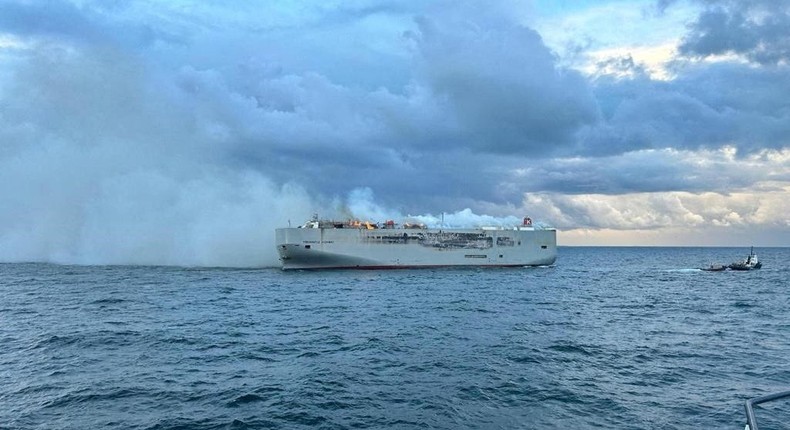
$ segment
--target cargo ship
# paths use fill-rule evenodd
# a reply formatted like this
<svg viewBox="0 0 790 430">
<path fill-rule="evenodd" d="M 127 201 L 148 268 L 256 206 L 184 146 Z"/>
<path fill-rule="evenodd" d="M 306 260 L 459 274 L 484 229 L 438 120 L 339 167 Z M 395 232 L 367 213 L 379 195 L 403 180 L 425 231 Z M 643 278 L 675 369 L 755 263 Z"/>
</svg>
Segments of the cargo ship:
<svg viewBox="0 0 790 430">
<path fill-rule="evenodd" d="M 556 229 L 533 225 L 531 218 L 524 218 L 522 225 L 507 227 L 451 228 L 430 228 L 418 223 L 397 224 L 391 220 L 381 224 L 357 220 L 340 221 L 322 220 L 315 217 L 302 226 L 276 229 L 276 246 L 283 270 L 304 269 L 383 269 L 478 266 L 509 267 L 552 265 L 557 257 L 556 238 Z"/>
</svg>

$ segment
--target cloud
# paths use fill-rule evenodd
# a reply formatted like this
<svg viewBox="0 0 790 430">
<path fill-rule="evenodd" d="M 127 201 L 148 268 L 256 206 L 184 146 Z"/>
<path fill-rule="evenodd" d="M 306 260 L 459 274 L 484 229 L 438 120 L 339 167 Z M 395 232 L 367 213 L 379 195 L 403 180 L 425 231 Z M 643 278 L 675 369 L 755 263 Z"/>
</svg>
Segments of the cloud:
<svg viewBox="0 0 790 430">
<path fill-rule="evenodd" d="M 675 148 L 696 149 L 735 146 L 745 155 L 766 148 L 781 149 L 789 146 L 790 82 L 785 77 L 788 71 L 786 66 L 775 68 L 752 68 L 747 65 L 727 62 L 710 64 L 687 64 L 679 67 L 677 77 L 669 81 L 656 81 L 640 77 L 632 79 L 601 79 L 597 82 L 596 91 L 605 120 L 581 134 L 586 150 L 591 154 L 613 154 L 648 148 Z"/>
<path fill-rule="evenodd" d="M 62 37 L 73 39 L 86 39 L 98 36 L 96 25 L 89 19 L 73 4 L 66 2 L 54 0 L 34 2 L 4 2 L 0 7 L 0 27 L 5 31 L 21 36 L 43 36 L 55 38 Z"/>
<path fill-rule="evenodd" d="M 560 69 L 557 65 L 557 60 L 534 30 L 507 22 L 498 22 L 496 28 L 485 22 L 455 22 L 423 18 L 419 20 L 420 36 L 418 40 L 421 69 L 429 86 L 447 105 L 447 112 L 461 135 L 460 139 L 449 136 L 452 141 L 483 152 L 543 155 L 551 152 L 557 146 L 569 145 L 579 127 L 597 121 L 597 107 L 587 84 L 576 71 Z"/>
<path fill-rule="evenodd" d="M 570 241 L 565 244 L 591 244 L 583 239 L 585 235 L 591 235 L 601 241 L 605 236 L 599 232 L 621 231 L 619 238 L 630 236 L 631 243 L 645 239 L 645 232 L 654 232 L 647 243 L 657 245 L 680 244 L 684 233 L 699 241 L 693 243 L 723 246 L 732 245 L 734 238 L 747 239 L 747 243 L 759 242 L 767 246 L 785 246 L 790 238 L 790 205 L 786 198 L 790 189 L 784 181 L 778 184 L 766 184 L 765 188 L 728 194 L 675 192 L 649 193 L 637 193 L 617 196 L 589 194 L 583 195 L 529 194 L 524 197 L 523 207 L 542 217 L 550 217 Z M 661 232 L 667 233 L 662 237 Z"/>
<path fill-rule="evenodd" d="M 790 26 L 790 2 L 786 0 L 757 1 L 743 2 L 728 0 L 724 1 L 709 1 L 707 7 L 691 26 L 691 30 L 679 47 L 683 55 L 705 57 L 717 55 L 734 54 L 741 55 L 758 64 L 770 64 L 787 63 L 790 58 L 790 36 L 787 30 Z"/>
<path fill-rule="evenodd" d="M 519 2 L 338 2 L 321 4 L 72 2 L 63 0 L 43 3 L 6 1 L 0 7 L 0 153 L 0 259 L 68 262 L 209 265 L 274 265 L 271 231 L 291 219 L 296 224 L 315 212 L 358 212 L 381 218 L 411 215 L 433 223 L 444 213 L 446 223 L 494 223 L 527 215 L 567 227 L 656 229 L 677 224 L 650 215 L 630 213 L 607 199 L 635 195 L 674 193 L 734 195 L 771 182 L 781 190 L 788 181 L 787 159 L 790 87 L 783 62 L 706 62 L 683 56 L 671 64 L 671 79 L 655 81 L 636 55 L 625 62 L 599 60 L 629 73 L 591 77 L 569 68 L 538 32 L 522 23 L 523 7 Z M 770 199 L 755 201 L 768 223 L 784 219 Z M 522 204 L 525 195 L 550 196 L 555 204 L 530 208 Z M 707 216 L 696 209 L 688 211 L 707 220 L 726 220 L 725 215 Z M 742 221 L 759 222 L 738 207 L 734 211 Z M 593 221 L 605 213 L 618 222 L 603 225 Z M 640 210 L 659 206 L 647 197 Z M 728 3 L 718 4 L 725 11 L 736 10 Z M 745 14 L 747 22 L 766 22 Z"/>
</svg>

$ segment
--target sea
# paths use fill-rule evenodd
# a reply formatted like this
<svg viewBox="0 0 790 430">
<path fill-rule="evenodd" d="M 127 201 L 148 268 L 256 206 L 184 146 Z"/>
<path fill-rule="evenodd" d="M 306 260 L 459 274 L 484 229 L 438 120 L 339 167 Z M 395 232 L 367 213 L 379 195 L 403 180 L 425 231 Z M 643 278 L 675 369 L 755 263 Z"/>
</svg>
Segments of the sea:
<svg viewBox="0 0 790 430">
<path fill-rule="evenodd" d="M 748 248 L 641 247 L 560 247 L 557 263 L 546 268 L 446 269 L 370 271 L 282 271 L 277 268 L 229 268 L 0 264 L 0 429 L 443 429 L 744 429 L 744 400 L 790 389 L 790 248 L 756 248 L 764 268 L 745 272 L 709 272 L 698 270 L 713 262 L 727 263 L 746 257 Z M 760 430 L 790 427 L 790 400 L 756 409 Z"/>
</svg>

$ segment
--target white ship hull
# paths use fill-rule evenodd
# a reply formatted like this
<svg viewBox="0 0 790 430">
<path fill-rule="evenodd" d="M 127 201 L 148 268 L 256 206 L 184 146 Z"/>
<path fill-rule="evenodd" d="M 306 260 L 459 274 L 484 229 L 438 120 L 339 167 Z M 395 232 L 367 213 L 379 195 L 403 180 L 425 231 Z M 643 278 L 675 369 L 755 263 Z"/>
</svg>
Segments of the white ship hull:
<svg viewBox="0 0 790 430">
<path fill-rule="evenodd" d="M 556 230 L 527 227 L 519 227 L 508 229 L 370 229 L 348 228 L 276 228 L 276 246 L 284 270 L 295 269 L 384 269 L 430 267 L 494 266 L 503 267 L 551 265 L 557 259 Z"/>
</svg>

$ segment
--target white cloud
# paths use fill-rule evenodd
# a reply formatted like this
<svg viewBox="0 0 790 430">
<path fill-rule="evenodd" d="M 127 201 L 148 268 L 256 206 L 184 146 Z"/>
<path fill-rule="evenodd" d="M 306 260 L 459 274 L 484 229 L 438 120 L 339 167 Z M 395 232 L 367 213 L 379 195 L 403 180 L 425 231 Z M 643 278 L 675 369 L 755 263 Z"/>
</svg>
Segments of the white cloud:
<svg viewBox="0 0 790 430">
<path fill-rule="evenodd" d="M 631 46 L 627 45 L 596 50 L 591 50 L 586 54 L 589 58 L 588 63 L 580 65 L 580 70 L 591 76 L 608 75 L 620 78 L 630 78 L 635 77 L 637 73 L 644 72 L 653 80 L 668 80 L 674 77 L 673 72 L 670 67 L 677 54 L 677 40 L 653 46 Z M 623 64 L 625 60 L 629 64 Z"/>
<path fill-rule="evenodd" d="M 605 244 L 609 236 L 616 237 L 615 244 L 622 245 L 628 244 L 681 245 L 691 243 L 725 246 L 738 246 L 745 237 L 751 237 L 753 244 L 763 246 L 786 246 L 790 237 L 790 202 L 787 198 L 790 193 L 790 187 L 785 183 L 780 189 L 773 184 L 770 191 L 742 191 L 725 194 L 719 193 L 704 193 L 670 192 L 611 195 L 591 194 L 587 195 L 527 194 L 524 199 L 523 208 L 539 215 L 552 218 L 562 233 L 566 245 L 600 243 Z"/>
</svg>

